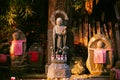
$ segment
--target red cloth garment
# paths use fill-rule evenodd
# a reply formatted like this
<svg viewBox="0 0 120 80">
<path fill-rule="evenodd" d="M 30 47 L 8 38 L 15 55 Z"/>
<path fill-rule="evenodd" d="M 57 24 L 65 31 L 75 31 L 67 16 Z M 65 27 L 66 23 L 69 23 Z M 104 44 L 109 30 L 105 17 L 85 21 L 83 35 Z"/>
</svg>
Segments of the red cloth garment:
<svg viewBox="0 0 120 80">
<path fill-rule="evenodd" d="M 10 53 L 16 56 L 21 55 L 22 55 L 23 51 L 22 46 L 22 42 L 23 44 L 24 40 L 15 40 L 14 42 L 13 40 L 10 48 Z"/>
<path fill-rule="evenodd" d="M 116 72 L 116 80 L 120 80 L 120 70 L 118 69 L 113 68 L 112 70 Z"/>
<path fill-rule="evenodd" d="M 30 60 L 33 62 L 38 62 L 39 57 L 38 59 L 39 55 L 39 53 L 35 51 L 31 51 L 30 53 L 29 51 L 30 56 Z"/>
<path fill-rule="evenodd" d="M 94 63 L 106 63 L 106 50 L 102 49 L 95 49 L 94 52 Z"/>
</svg>

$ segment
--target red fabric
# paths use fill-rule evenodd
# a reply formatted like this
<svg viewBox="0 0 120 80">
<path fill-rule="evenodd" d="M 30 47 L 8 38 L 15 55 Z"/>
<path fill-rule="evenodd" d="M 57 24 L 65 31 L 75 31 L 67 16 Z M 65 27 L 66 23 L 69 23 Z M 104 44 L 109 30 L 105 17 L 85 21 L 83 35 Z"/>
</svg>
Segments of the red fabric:
<svg viewBox="0 0 120 80">
<path fill-rule="evenodd" d="M 33 62 L 38 62 L 39 57 L 38 59 L 39 55 L 39 53 L 38 52 L 32 51 L 33 52 L 29 52 L 30 56 L 30 60 Z"/>
<path fill-rule="evenodd" d="M 106 63 L 106 50 L 102 49 L 95 49 L 94 52 L 94 63 Z"/>
</svg>

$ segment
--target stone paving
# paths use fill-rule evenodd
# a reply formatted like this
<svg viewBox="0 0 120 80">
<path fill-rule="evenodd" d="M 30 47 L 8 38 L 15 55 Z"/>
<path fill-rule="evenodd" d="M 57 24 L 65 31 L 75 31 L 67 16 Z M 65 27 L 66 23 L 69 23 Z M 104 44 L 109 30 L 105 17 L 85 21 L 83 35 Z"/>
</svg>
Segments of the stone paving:
<svg viewBox="0 0 120 80">
<path fill-rule="evenodd" d="M 83 74 L 85 75 L 71 75 L 70 80 L 109 80 L 109 76 L 102 76 L 96 77 L 98 76 L 94 77 L 96 76 L 93 77 L 92 75 Z M 19 77 L 15 76 L 16 80 L 47 80 L 46 74 L 29 74 L 25 75 L 21 77 Z M 4 73 L 0 79 L 1 80 L 1 79 L 4 80 L 10 80 L 10 76 L 8 76 L 4 77 L 6 76 L 4 74 L 8 75 L 7 74 L 3 72 Z M 8 77 L 9 77 L 9 78 L 8 79 Z"/>
</svg>

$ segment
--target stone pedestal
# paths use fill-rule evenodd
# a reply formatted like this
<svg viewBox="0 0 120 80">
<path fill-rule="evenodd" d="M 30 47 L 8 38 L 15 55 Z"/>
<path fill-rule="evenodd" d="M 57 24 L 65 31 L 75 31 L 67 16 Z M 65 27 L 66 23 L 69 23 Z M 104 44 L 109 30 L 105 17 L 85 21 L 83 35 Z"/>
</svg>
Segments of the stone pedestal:
<svg viewBox="0 0 120 80">
<path fill-rule="evenodd" d="M 65 60 L 58 60 L 55 59 L 51 61 L 53 62 L 49 65 L 48 69 L 47 78 L 50 78 L 48 79 L 53 80 L 57 78 L 57 79 L 66 78 L 70 78 L 71 75 L 69 66 L 67 65 Z"/>
</svg>

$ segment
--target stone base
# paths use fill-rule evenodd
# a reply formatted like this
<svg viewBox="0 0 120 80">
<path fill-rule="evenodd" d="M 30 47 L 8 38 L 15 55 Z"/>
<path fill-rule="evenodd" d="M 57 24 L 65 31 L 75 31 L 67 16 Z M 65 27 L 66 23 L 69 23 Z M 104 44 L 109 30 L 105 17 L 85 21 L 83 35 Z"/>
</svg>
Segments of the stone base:
<svg viewBox="0 0 120 80">
<path fill-rule="evenodd" d="M 71 74 L 70 71 L 70 67 L 66 64 L 64 60 L 53 60 L 55 61 L 51 61 L 53 62 L 49 65 L 48 70 L 47 76 L 48 80 L 51 80 L 52 78 L 52 80 L 56 78 L 58 79 L 63 78 L 70 78 Z"/>
<path fill-rule="evenodd" d="M 45 67 L 45 74 L 49 73 L 48 72 L 48 68 L 50 64 L 46 64 Z"/>
</svg>

